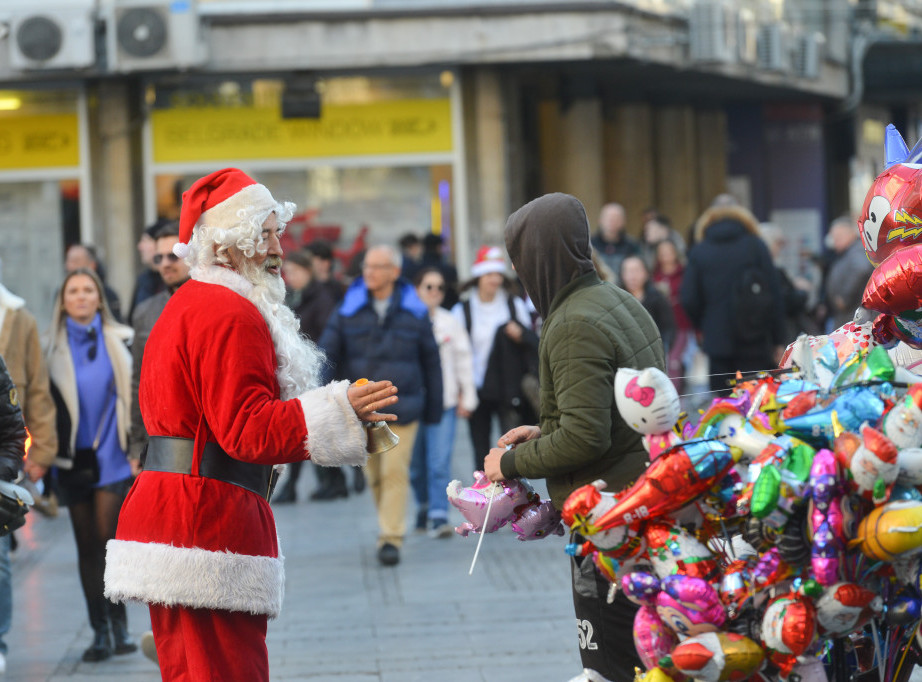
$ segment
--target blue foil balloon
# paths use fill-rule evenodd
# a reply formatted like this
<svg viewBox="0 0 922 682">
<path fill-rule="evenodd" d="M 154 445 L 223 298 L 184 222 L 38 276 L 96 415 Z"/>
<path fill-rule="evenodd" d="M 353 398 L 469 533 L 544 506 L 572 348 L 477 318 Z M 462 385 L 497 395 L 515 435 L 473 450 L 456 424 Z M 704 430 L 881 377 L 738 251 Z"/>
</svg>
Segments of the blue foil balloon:
<svg viewBox="0 0 922 682">
<path fill-rule="evenodd" d="M 785 419 L 784 423 L 790 433 L 818 447 L 826 447 L 830 445 L 834 437 L 831 415 L 835 412 L 843 428 L 847 431 L 857 432 L 864 422 L 874 424 L 881 418 L 885 407 L 883 400 L 874 391 L 867 387 L 854 387 L 843 392 L 828 406 L 805 414 Z"/>
</svg>

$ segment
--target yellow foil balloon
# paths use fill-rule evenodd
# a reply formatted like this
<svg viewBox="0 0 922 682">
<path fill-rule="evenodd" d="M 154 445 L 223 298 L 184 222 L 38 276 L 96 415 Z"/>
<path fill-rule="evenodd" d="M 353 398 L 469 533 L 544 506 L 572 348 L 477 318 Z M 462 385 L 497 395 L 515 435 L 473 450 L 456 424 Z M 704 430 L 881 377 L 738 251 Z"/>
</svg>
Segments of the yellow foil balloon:
<svg viewBox="0 0 922 682">
<path fill-rule="evenodd" d="M 674 678 L 670 676 L 660 668 L 656 667 L 647 672 L 641 677 L 639 673 L 635 678 L 635 682 L 674 682 Z"/>
<path fill-rule="evenodd" d="M 887 503 L 876 508 L 860 522 L 855 538 L 849 542 L 850 546 L 858 546 L 865 555 L 876 560 L 891 561 L 902 556 L 922 551 L 922 501 L 901 500 Z"/>
<path fill-rule="evenodd" d="M 746 679 L 761 667 L 764 659 L 764 651 L 758 644 L 746 637 L 734 633 L 710 632 L 688 638 L 675 647 L 670 656 L 673 664 L 679 671 L 703 682 L 721 682 Z"/>
</svg>

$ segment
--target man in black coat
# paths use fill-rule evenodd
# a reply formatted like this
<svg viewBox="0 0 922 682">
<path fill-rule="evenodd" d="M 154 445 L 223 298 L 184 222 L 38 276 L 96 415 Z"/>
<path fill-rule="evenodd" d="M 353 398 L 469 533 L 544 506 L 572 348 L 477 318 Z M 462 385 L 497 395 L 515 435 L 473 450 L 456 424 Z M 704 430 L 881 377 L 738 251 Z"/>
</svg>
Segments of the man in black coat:
<svg viewBox="0 0 922 682">
<path fill-rule="evenodd" d="M 695 227 L 696 244 L 690 252 L 680 292 L 680 302 L 698 333 L 701 347 L 709 359 L 710 389 L 716 391 L 727 388 L 727 382 L 737 370 L 744 372 L 769 369 L 777 366 L 784 345 L 788 340 L 784 338 L 783 303 L 777 274 L 767 247 L 759 235 L 758 223 L 752 214 L 741 206 L 724 201 L 713 205 L 698 220 Z"/>
<path fill-rule="evenodd" d="M 389 424 L 400 440 L 397 446 L 387 452 L 369 457 L 366 471 L 377 509 L 379 522 L 378 559 L 384 565 L 393 565 L 399 562 L 402 543 L 406 528 L 406 504 L 409 486 L 409 466 L 419 421 L 435 425 L 440 421 L 443 411 L 443 395 L 440 359 L 427 309 L 410 284 L 400 279 L 401 257 L 390 245 L 369 248 L 364 259 L 361 275 L 348 290 L 340 307 L 331 317 L 319 343 L 336 378 L 390 379 L 400 392 L 400 401 L 394 410 L 398 420 Z"/>
<path fill-rule="evenodd" d="M 17 391 L 1 356 L 0 358 L 0 480 L 9 481 L 14 480 L 21 468 L 25 454 L 26 430 L 23 420 Z M 0 675 L 6 671 L 6 662 L 7 646 L 3 639 L 11 627 L 12 611 L 12 597 L 10 555 L 11 534 L 5 533 L 0 539 Z M 0 521 L 6 524 L 9 520 L 4 512 Z"/>
</svg>

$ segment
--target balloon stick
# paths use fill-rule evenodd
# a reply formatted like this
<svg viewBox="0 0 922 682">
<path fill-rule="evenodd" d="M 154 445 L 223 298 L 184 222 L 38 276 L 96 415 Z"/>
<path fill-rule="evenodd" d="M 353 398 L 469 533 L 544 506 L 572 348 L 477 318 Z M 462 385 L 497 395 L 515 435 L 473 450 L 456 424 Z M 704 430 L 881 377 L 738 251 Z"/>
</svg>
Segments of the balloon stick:
<svg viewBox="0 0 922 682">
<path fill-rule="evenodd" d="M 480 535 L 469 571 L 469 575 L 472 575 L 479 553 L 483 539 L 487 531 L 492 504 L 497 491 L 497 485 L 499 484 L 494 483 L 491 492 L 490 498 L 487 506 L 487 510 L 481 530 Z"/>
<path fill-rule="evenodd" d="M 487 507 L 486 513 L 476 548 L 469 571 L 469 575 L 472 575 L 480 550 L 484 535 L 486 534 L 492 505 L 494 498 L 499 491 L 498 490 L 499 483 L 494 482 Z M 505 450 L 507 451 L 513 448 L 513 444 L 506 445 Z"/>
</svg>

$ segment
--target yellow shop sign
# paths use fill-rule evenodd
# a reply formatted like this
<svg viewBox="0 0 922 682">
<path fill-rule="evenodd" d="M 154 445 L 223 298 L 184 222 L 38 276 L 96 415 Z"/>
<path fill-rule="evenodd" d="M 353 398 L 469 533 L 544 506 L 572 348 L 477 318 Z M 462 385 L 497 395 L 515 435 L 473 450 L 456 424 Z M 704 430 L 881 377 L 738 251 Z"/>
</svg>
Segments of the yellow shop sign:
<svg viewBox="0 0 922 682">
<path fill-rule="evenodd" d="M 282 119 L 278 108 L 236 107 L 232 108 L 186 107 L 158 110 L 152 113 L 153 156 L 156 163 L 273 158 L 324 157 L 439 152 L 449 152 L 452 147 L 450 101 L 446 99 L 418 99 L 355 105 L 325 105 L 319 119 Z"/>
<path fill-rule="evenodd" d="M 12 170 L 49 167 L 70 167 L 79 165 L 79 151 L 78 120 L 76 114 L 56 114 L 52 115 L 18 116 L 0 116 L 0 170 Z"/>
</svg>

